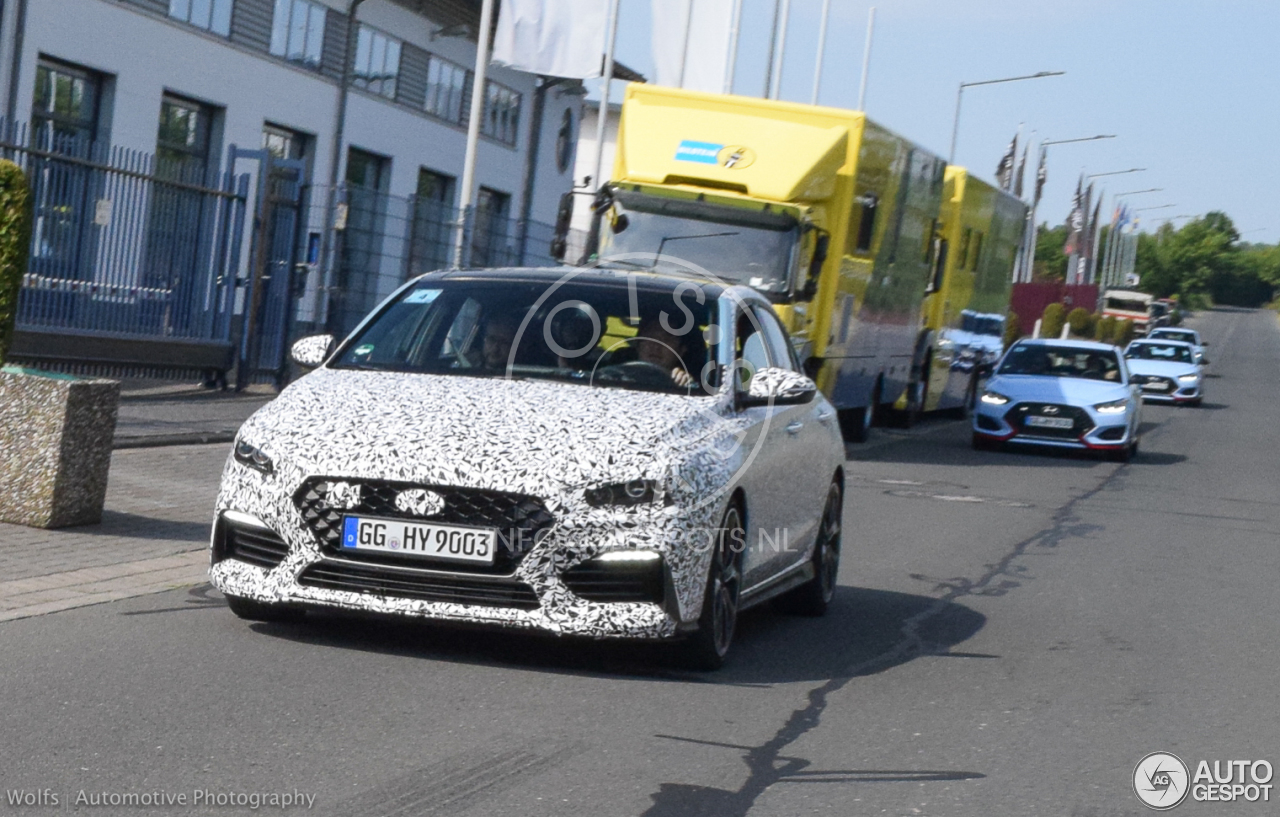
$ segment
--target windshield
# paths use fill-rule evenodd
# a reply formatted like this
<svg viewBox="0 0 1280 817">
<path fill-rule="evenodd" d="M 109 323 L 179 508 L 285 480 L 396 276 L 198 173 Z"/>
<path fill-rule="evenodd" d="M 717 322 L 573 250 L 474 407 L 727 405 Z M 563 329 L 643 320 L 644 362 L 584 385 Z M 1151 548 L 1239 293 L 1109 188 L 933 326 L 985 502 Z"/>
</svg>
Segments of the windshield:
<svg viewBox="0 0 1280 817">
<path fill-rule="evenodd" d="M 1197 339 L 1194 333 L 1188 331 L 1168 330 L 1158 330 L 1152 334 L 1152 338 L 1157 338 L 1195 344 Z"/>
<path fill-rule="evenodd" d="M 621 258 L 621 263 L 646 268 L 693 265 L 727 282 L 751 286 L 777 301 L 789 292 L 799 233 L 796 221 L 787 215 L 742 212 L 735 218 L 734 208 L 708 205 L 698 208 L 698 202 L 667 202 L 653 197 L 620 194 L 602 224 L 599 257 L 605 261 Z"/>
<path fill-rule="evenodd" d="M 1115 353 L 1109 351 L 1077 348 L 1045 344 L 1017 344 L 1009 351 L 999 369 L 997 374 L 1008 375 L 1034 375 L 1102 380 L 1120 382 L 1120 365 Z"/>
<path fill-rule="evenodd" d="M 998 315 L 973 313 L 966 310 L 962 312 L 962 321 L 961 326 L 962 330 L 975 334 L 999 337 L 1003 336 L 1004 330 L 1004 318 Z"/>
<path fill-rule="evenodd" d="M 1106 308 L 1119 311 L 1126 311 L 1147 313 L 1149 308 L 1148 303 L 1138 300 L 1131 300 L 1116 298 L 1108 298 L 1106 301 Z"/>
<path fill-rule="evenodd" d="M 688 394 L 715 393 L 718 383 L 715 350 L 705 342 L 717 300 L 688 282 L 670 290 L 629 288 L 625 279 L 614 285 L 568 283 L 560 286 L 509 280 L 461 281 L 425 281 L 404 293 L 344 348 L 333 368 L 423 373 L 479 377 L 558 380 L 590 386 Z"/>
<path fill-rule="evenodd" d="M 1192 351 L 1189 347 L 1174 343 L 1164 344 L 1145 342 L 1132 344 L 1125 352 L 1125 358 L 1191 363 L 1193 359 Z"/>
</svg>

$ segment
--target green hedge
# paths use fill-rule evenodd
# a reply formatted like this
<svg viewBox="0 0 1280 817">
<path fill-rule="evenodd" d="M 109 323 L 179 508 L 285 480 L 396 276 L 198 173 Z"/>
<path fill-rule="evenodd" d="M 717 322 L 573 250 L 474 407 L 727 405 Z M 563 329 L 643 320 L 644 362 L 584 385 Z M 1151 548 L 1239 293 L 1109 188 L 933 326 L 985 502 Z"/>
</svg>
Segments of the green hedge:
<svg viewBox="0 0 1280 817">
<path fill-rule="evenodd" d="M 21 169 L 12 162 L 0 159 L 0 365 L 5 361 L 12 340 L 22 279 L 27 269 L 31 230 L 31 205 L 28 185 Z"/>
<path fill-rule="evenodd" d="M 1090 311 L 1082 307 L 1077 307 L 1068 314 L 1066 320 L 1071 329 L 1072 334 L 1078 337 L 1092 337 L 1094 330 L 1095 317 Z"/>
<path fill-rule="evenodd" d="M 1022 337 L 1020 318 L 1016 313 L 1009 311 L 1005 319 L 1003 341 L 1003 345 L 1006 350 L 1014 343 Z"/>
<path fill-rule="evenodd" d="M 1056 338 L 1060 336 L 1065 323 L 1065 309 L 1063 304 L 1054 302 L 1047 305 L 1042 315 L 1041 321 L 1040 338 Z"/>
<path fill-rule="evenodd" d="M 1102 342 L 1113 342 L 1116 336 L 1117 322 L 1115 316 L 1107 316 L 1100 319 L 1097 323 L 1095 329 L 1095 339 Z"/>
</svg>

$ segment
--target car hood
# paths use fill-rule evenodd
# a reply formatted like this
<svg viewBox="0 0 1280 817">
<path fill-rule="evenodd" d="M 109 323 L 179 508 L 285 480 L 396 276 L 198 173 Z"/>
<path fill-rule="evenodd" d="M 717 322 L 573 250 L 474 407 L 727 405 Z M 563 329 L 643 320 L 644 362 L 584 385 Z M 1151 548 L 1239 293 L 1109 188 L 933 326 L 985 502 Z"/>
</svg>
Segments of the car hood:
<svg viewBox="0 0 1280 817">
<path fill-rule="evenodd" d="M 277 461 L 277 471 L 296 470 L 296 477 L 323 475 L 473 487 L 550 496 L 566 488 L 643 478 L 662 479 L 674 460 L 732 432 L 733 422 L 722 417 L 714 397 L 692 397 L 534 380 L 320 369 L 294 383 L 246 422 L 239 435 Z"/>
<path fill-rule="evenodd" d="M 1188 374 L 1199 374 L 1198 368 L 1196 364 L 1177 361 L 1165 361 L 1133 358 L 1126 361 L 1130 372 L 1134 374 L 1163 376 L 1168 377 L 1175 377 Z"/>
<path fill-rule="evenodd" d="M 998 375 L 988 382 L 987 389 L 1003 394 L 1014 402 L 1029 401 L 1083 406 L 1123 399 L 1129 395 L 1128 387 L 1114 382 L 1077 378 L 1031 375 Z"/>
</svg>

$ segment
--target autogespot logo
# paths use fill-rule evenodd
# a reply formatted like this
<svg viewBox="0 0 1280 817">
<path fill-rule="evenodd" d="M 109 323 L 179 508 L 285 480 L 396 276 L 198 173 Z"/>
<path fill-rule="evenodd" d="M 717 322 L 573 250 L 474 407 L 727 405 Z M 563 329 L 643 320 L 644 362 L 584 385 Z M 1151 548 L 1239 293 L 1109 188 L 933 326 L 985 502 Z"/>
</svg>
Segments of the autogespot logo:
<svg viewBox="0 0 1280 817">
<path fill-rule="evenodd" d="M 1135 768 L 1133 775 L 1133 789 L 1139 800 L 1148 807 L 1155 810 L 1167 810 L 1178 806 L 1187 796 L 1189 788 L 1190 771 L 1184 762 L 1175 755 L 1167 752 L 1154 752 L 1142 758 Z"/>
</svg>

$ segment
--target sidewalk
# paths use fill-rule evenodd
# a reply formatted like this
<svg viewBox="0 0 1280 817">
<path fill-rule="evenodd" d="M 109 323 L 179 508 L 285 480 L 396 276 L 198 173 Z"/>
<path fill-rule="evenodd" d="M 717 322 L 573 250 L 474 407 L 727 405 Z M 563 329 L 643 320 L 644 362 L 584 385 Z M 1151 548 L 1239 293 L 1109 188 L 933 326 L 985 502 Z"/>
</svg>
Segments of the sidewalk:
<svg viewBox="0 0 1280 817">
<path fill-rule="evenodd" d="M 209 390 L 194 384 L 146 380 L 126 380 L 121 382 L 121 396 L 114 445 L 116 449 L 168 445 L 230 442 L 245 419 L 275 396 L 275 390 L 268 386 L 253 386 L 243 392 Z"/>
<path fill-rule="evenodd" d="M 46 530 L 0 523 L 0 622 L 199 584 L 207 582 L 209 533 L 214 503 L 229 444 L 219 444 L 122 449 L 114 451 L 103 521 L 98 525 Z M 234 416 L 228 407 L 225 417 Z"/>
</svg>

